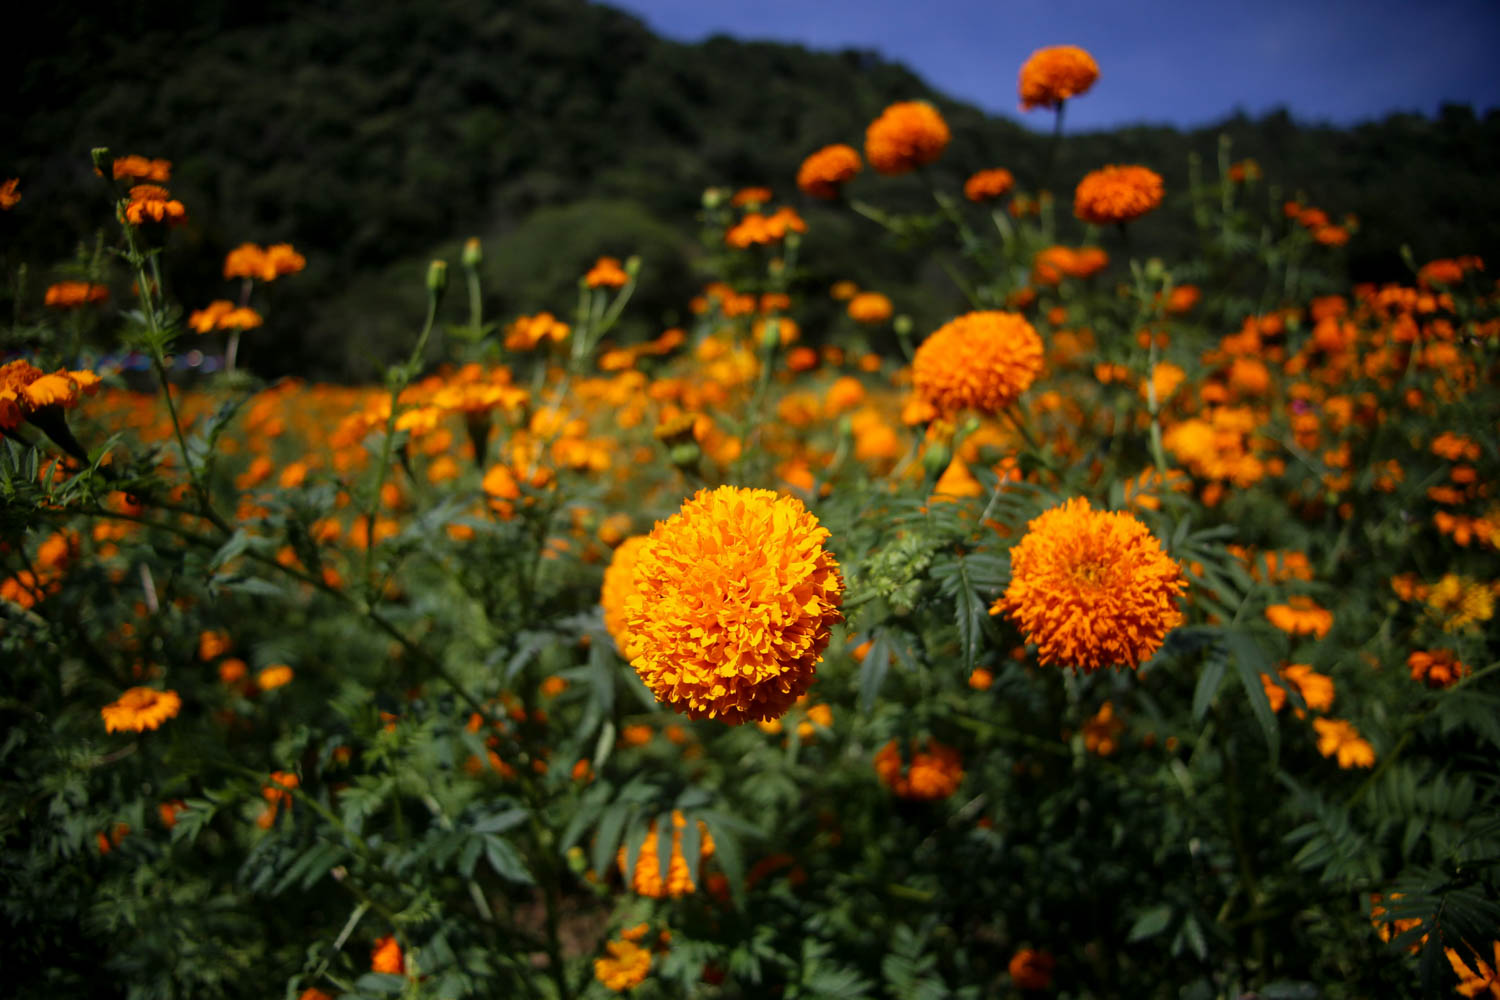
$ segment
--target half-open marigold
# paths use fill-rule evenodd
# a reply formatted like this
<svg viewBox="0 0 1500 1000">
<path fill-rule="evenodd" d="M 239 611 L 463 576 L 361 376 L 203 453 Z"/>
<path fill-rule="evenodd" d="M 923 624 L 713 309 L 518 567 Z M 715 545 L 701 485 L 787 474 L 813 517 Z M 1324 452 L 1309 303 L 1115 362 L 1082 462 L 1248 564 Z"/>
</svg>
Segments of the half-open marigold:
<svg viewBox="0 0 1500 1000">
<path fill-rule="evenodd" d="M 1134 165 L 1118 166 L 1110 165 L 1087 174 L 1079 184 L 1075 193 L 1075 214 L 1083 221 L 1100 225 L 1126 222 L 1136 219 L 1159 206 L 1165 193 L 1162 177 L 1148 168 Z"/>
<path fill-rule="evenodd" d="M 683 835 L 687 821 L 682 811 L 674 810 L 672 814 L 673 826 L 670 860 L 667 875 L 664 881 L 660 869 L 658 824 L 653 821 L 641 846 L 633 873 L 629 870 L 627 848 L 623 845 L 618 849 L 616 862 L 628 885 L 638 893 L 652 898 L 679 897 L 693 893 L 696 888 L 682 847 Z M 713 855 L 715 848 L 713 839 L 702 821 L 696 822 L 700 838 L 700 863 Z"/>
<path fill-rule="evenodd" d="M 1089 672 L 1105 666 L 1127 665 L 1133 669 L 1158 651 L 1168 632 L 1183 620 L 1175 600 L 1186 590 L 1186 580 L 1179 565 L 1169 557 L 1144 523 L 1129 513 L 1093 511 L 1085 498 L 1074 498 L 1030 521 L 1027 533 L 1011 552 L 1012 577 L 1005 594 L 994 602 L 990 614 L 1006 613 L 1039 649 L 1041 665 L 1075 666 Z"/>
<path fill-rule="evenodd" d="M 890 175 L 906 173 L 937 160 L 950 140 L 950 131 L 945 121 L 931 104 L 921 101 L 895 103 L 887 107 L 878 118 L 867 127 L 865 150 L 867 160 L 877 172 Z"/>
<path fill-rule="evenodd" d="M 941 414 L 948 415 L 967 408 L 993 413 L 1002 411 L 1015 402 L 1041 372 L 1043 365 L 1043 343 L 1031 324 L 1019 313 L 980 311 L 957 317 L 930 335 L 917 350 L 913 359 L 913 385 L 920 397 L 933 405 Z"/>
<path fill-rule="evenodd" d="M 1055 46 L 1037 50 L 1024 62 L 1019 75 L 1019 92 L 1022 110 L 1031 110 L 1037 107 L 1056 107 L 1064 100 L 1086 93 L 1098 79 L 1099 71 L 1096 61 L 1086 50 L 1076 46 Z"/>
<path fill-rule="evenodd" d="M 102 708 L 101 713 L 107 732 L 123 731 L 138 732 L 157 729 L 162 723 L 178 715 L 181 705 L 181 699 L 175 691 L 161 690 L 145 687 L 135 687 L 126 691 L 114 702 Z"/>
<path fill-rule="evenodd" d="M 798 499 L 771 491 L 724 486 L 701 490 L 667 521 L 658 523 L 637 559 L 633 592 L 627 597 L 625 615 L 634 669 L 658 699 L 692 718 L 717 718 L 731 725 L 780 717 L 808 689 L 834 624 L 841 621 L 842 580 L 836 560 L 822 545 L 828 533 Z"/>
<path fill-rule="evenodd" d="M 596 959 L 594 964 L 595 978 L 611 991 L 623 992 L 639 985 L 648 975 L 651 963 L 651 954 L 647 949 L 629 940 L 610 940 L 606 945 L 607 955 Z"/>
<path fill-rule="evenodd" d="M 833 144 L 825 147 L 808 156 L 799 168 L 796 182 L 799 189 L 809 196 L 824 199 L 832 199 L 837 197 L 842 187 L 862 169 L 862 162 L 856 150 L 846 144 Z"/>
<path fill-rule="evenodd" d="M 968 178 L 964 186 L 965 195 L 968 200 L 978 202 L 999 198 L 1011 190 L 1014 180 L 1012 173 L 1005 168 L 994 168 L 979 171 Z"/>
<path fill-rule="evenodd" d="M 874 764 L 878 776 L 898 797 L 922 801 L 934 801 L 946 798 L 956 791 L 964 776 L 961 757 L 956 749 L 928 739 L 925 750 L 915 750 L 904 764 L 896 741 L 890 741 L 875 755 Z"/>
</svg>

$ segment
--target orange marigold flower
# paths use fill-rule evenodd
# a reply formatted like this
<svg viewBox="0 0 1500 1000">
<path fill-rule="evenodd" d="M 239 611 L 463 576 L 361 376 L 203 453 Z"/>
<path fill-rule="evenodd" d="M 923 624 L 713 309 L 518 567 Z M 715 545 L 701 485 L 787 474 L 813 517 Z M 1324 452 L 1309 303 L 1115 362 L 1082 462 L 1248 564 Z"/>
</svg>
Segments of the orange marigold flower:
<svg viewBox="0 0 1500 1000">
<path fill-rule="evenodd" d="M 1039 648 L 1041 665 L 1077 666 L 1089 673 L 1103 666 L 1126 665 L 1134 668 L 1158 651 L 1168 632 L 1183 620 L 1175 601 L 1187 588 L 1181 567 L 1168 556 L 1146 525 L 1129 513 L 1093 511 L 1085 498 L 1074 498 L 1030 521 L 1026 535 L 1011 551 L 1012 577 L 1006 591 L 992 606 L 990 614 L 1006 613 Z"/>
<path fill-rule="evenodd" d="M 594 265 L 584 277 L 585 284 L 591 288 L 599 288 L 603 287 L 616 288 L 624 286 L 630 279 L 616 257 L 601 256 Z"/>
<path fill-rule="evenodd" d="M 532 349 L 546 339 L 558 344 L 569 336 L 570 328 L 567 324 L 560 322 L 549 311 L 532 316 L 523 316 L 514 321 L 507 329 L 504 343 L 505 349 L 513 351 Z"/>
<path fill-rule="evenodd" d="M 964 192 L 967 199 L 975 203 L 998 198 L 1010 191 L 1014 183 L 1013 175 L 1009 170 L 1002 168 L 993 168 L 979 171 L 968 178 L 964 186 Z"/>
<path fill-rule="evenodd" d="M 63 281 L 50 286 L 45 293 L 44 305 L 58 308 L 73 308 L 88 303 L 105 301 L 108 297 L 109 291 L 106 286 L 85 281 Z"/>
<path fill-rule="evenodd" d="M 1109 165 L 1086 175 L 1075 190 L 1075 215 L 1083 221 L 1096 224 L 1122 223 L 1136 219 L 1159 206 L 1163 198 L 1164 188 L 1161 176 L 1148 168 L 1134 165 Z"/>
<path fill-rule="evenodd" d="M 400 944 L 394 935 L 378 938 L 372 951 L 371 968 L 375 973 L 394 974 L 398 975 L 404 973 L 404 957 Z"/>
<path fill-rule="evenodd" d="M 722 486 L 714 490 L 702 489 L 667 521 L 658 523 L 637 559 L 633 589 L 625 600 L 625 621 L 633 666 L 656 697 L 692 718 L 718 718 L 729 724 L 780 717 L 809 687 L 834 623 L 841 621 L 843 582 L 836 559 L 822 547 L 828 533 L 799 500 L 770 491 Z"/>
<path fill-rule="evenodd" d="M 261 793 L 267 804 L 263 812 L 257 819 L 257 825 L 263 829 L 269 829 L 275 822 L 280 805 L 284 802 L 290 810 L 292 803 L 292 790 L 300 787 L 300 780 L 294 772 L 274 771 L 270 775 L 270 784 L 263 787 Z"/>
<path fill-rule="evenodd" d="M 847 308 L 848 316 L 857 322 L 868 324 L 879 324 L 889 320 L 893 312 L 893 305 L 888 297 L 878 292 L 861 292 L 850 299 Z"/>
<path fill-rule="evenodd" d="M 112 166 L 113 178 L 117 180 L 141 180 L 161 184 L 170 181 L 172 164 L 166 159 L 155 159 L 133 154 L 114 159 Z"/>
<path fill-rule="evenodd" d="M 1265 610 L 1265 617 L 1279 629 L 1292 635 L 1313 635 L 1319 639 L 1325 637 L 1332 627 L 1333 619 L 1331 612 L 1319 606 L 1306 596 L 1294 596 L 1285 604 L 1272 605 Z"/>
<path fill-rule="evenodd" d="M 1112 701 L 1105 701 L 1096 714 L 1084 723 L 1082 729 L 1085 747 L 1088 752 L 1103 756 L 1111 756 L 1118 748 L 1120 735 L 1125 727 L 1124 722 L 1115 717 Z"/>
<path fill-rule="evenodd" d="M 913 385 L 918 395 L 946 416 L 968 407 L 993 414 L 1009 407 L 1031 384 L 1043 368 L 1043 343 L 1031 324 L 1020 313 L 981 311 L 958 316 L 931 334 L 915 352 L 912 369 Z"/>
<path fill-rule="evenodd" d="M 1056 107 L 1065 100 L 1086 93 L 1098 79 L 1099 69 L 1093 57 L 1085 50 L 1076 46 L 1055 46 L 1037 50 L 1024 62 L 1019 75 L 1019 94 L 1023 111 L 1041 107 Z"/>
<path fill-rule="evenodd" d="M 772 200 L 773 196 L 771 189 L 764 187 L 746 187 L 737 191 L 731 199 L 731 206 L 738 207 L 749 205 L 760 205 L 765 204 Z"/>
<path fill-rule="evenodd" d="M 1409 656 L 1407 662 L 1412 680 L 1423 682 L 1433 688 L 1444 688 L 1452 686 L 1472 670 L 1450 650 L 1437 649 L 1428 651 L 1413 651 Z"/>
<path fill-rule="evenodd" d="M 1278 675 L 1296 688 L 1308 708 L 1318 711 L 1327 711 L 1331 706 L 1336 689 L 1331 678 L 1313 671 L 1309 664 L 1292 664 L 1280 670 Z M 1261 674 L 1261 681 L 1273 712 L 1279 712 L 1286 702 L 1286 689 L 1274 681 L 1269 675 Z M 1300 718 L 1304 713 L 1299 709 L 1297 713 Z"/>
<path fill-rule="evenodd" d="M 643 982 L 649 972 L 652 959 L 649 951 L 630 940 L 623 939 L 606 942 L 607 955 L 594 961 L 595 978 L 607 988 L 616 992 L 631 990 Z"/>
<path fill-rule="evenodd" d="M 862 162 L 856 150 L 846 144 L 834 144 L 825 147 L 808 156 L 800 166 L 796 182 L 799 189 L 809 196 L 824 199 L 832 199 L 838 196 L 843 185 L 853 178 L 862 168 Z"/>
<path fill-rule="evenodd" d="M 138 732 L 157 729 L 162 723 L 177 716 L 181 706 L 181 699 L 174 690 L 161 690 L 145 687 L 133 687 L 124 692 L 116 701 L 102 708 L 101 713 L 107 732 L 123 731 Z"/>
<path fill-rule="evenodd" d="M 267 692 L 290 683 L 294 675 L 293 669 L 289 666 L 284 664 L 277 664 L 266 667 L 257 674 L 257 684 L 260 689 Z"/>
<path fill-rule="evenodd" d="M 1476 953 L 1472 954 L 1475 968 L 1471 970 L 1454 948 L 1445 948 L 1444 950 L 1453 971 L 1460 979 L 1460 983 L 1455 987 L 1455 991 L 1463 996 L 1472 998 L 1487 994 L 1490 998 L 1500 998 L 1500 939 L 1493 943 L 1493 965 L 1488 964 Z"/>
<path fill-rule="evenodd" d="M 650 540 L 647 535 L 629 537 L 615 549 L 610 564 L 605 571 L 600 599 L 605 625 L 622 656 L 631 659 L 626 621 L 628 597 L 635 589 L 634 576 L 636 563 L 641 553 Z"/>
<path fill-rule="evenodd" d="M 205 662 L 212 660 L 228 652 L 231 647 L 230 639 L 224 631 L 206 630 L 200 634 L 198 649 L 199 659 Z"/>
<path fill-rule="evenodd" d="M 892 103 L 867 128 L 865 150 L 866 159 L 877 172 L 890 175 L 903 174 L 934 161 L 940 156 L 950 140 L 949 128 L 937 110 L 926 101 Z"/>
<path fill-rule="evenodd" d="M 21 196 L 18 190 L 19 178 L 10 178 L 0 184 L 0 210 L 9 210 L 19 203 Z"/>
<path fill-rule="evenodd" d="M 1318 736 L 1318 751 L 1325 757 L 1336 757 L 1340 768 L 1347 769 L 1356 767 L 1367 768 L 1373 766 L 1375 757 L 1372 745 L 1361 737 L 1353 725 L 1345 720 L 1317 718 L 1312 721 Z"/>
<path fill-rule="evenodd" d="M 1056 960 L 1047 952 L 1023 947 L 1015 953 L 1009 963 L 1009 972 L 1016 987 L 1023 990 L 1045 990 L 1051 985 Z"/>
<path fill-rule="evenodd" d="M 1450 573 L 1445 575 L 1429 589 L 1425 599 L 1429 608 L 1438 619 L 1443 630 L 1447 632 L 1463 631 L 1478 623 L 1491 620 L 1494 610 L 1494 593 L 1490 585 L 1462 576 Z"/>
<path fill-rule="evenodd" d="M 49 435 L 66 431 L 59 410 L 73 408 L 82 396 L 96 393 L 101 380 L 95 373 L 86 370 L 70 371 L 62 369 L 48 375 L 22 358 L 0 365 L 0 431 L 13 429 L 24 421 L 41 422 Z"/>
<path fill-rule="evenodd" d="M 149 221 L 179 224 L 186 220 L 185 206 L 179 201 L 172 198 L 166 188 L 147 184 L 131 187 L 129 194 L 129 200 L 124 209 L 125 220 L 134 225 L 141 225 Z"/>
<path fill-rule="evenodd" d="M 946 798 L 956 791 L 964 776 L 961 759 L 956 749 L 928 739 L 925 751 L 914 751 L 908 764 L 904 766 L 897 743 L 892 739 L 875 755 L 874 764 L 878 776 L 898 797 L 923 801 L 933 801 Z"/>
<path fill-rule="evenodd" d="M 657 823 L 654 819 L 640 848 L 633 875 L 627 867 L 628 857 L 626 845 L 621 845 L 617 853 L 617 865 L 630 887 L 639 894 L 653 898 L 678 897 L 692 893 L 696 890 L 682 846 L 683 831 L 686 827 L 686 819 L 682 811 L 674 810 L 672 814 L 673 828 L 671 853 L 668 873 L 664 884 L 660 873 Z M 703 821 L 697 821 L 700 838 L 700 861 L 713 855 L 716 846 Z"/>
</svg>

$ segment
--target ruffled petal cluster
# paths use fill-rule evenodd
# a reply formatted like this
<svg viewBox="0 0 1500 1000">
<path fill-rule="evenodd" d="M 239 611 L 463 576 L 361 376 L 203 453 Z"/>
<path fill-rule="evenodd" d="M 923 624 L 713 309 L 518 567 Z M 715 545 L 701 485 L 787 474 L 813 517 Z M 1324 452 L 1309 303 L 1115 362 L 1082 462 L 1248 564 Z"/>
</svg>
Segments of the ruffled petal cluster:
<svg viewBox="0 0 1500 1000">
<path fill-rule="evenodd" d="M 800 166 L 796 182 L 799 189 L 810 196 L 822 199 L 832 199 L 837 197 L 843 185 L 853 178 L 862 169 L 862 162 L 858 152 L 846 144 L 833 144 L 825 147 L 808 156 Z"/>
<path fill-rule="evenodd" d="M 658 523 L 636 560 L 633 589 L 625 600 L 625 620 L 632 665 L 656 698 L 693 718 L 717 718 L 731 725 L 780 717 L 808 689 L 834 623 L 841 621 L 842 580 L 836 560 L 822 545 L 829 534 L 799 500 L 770 491 L 725 486 L 701 490 L 667 521 Z"/>
<path fill-rule="evenodd" d="M 1031 324 L 1019 313 L 980 311 L 960 316 L 939 328 L 920 345 L 913 358 L 913 384 L 919 396 L 945 415 L 968 408 L 991 413 L 1007 409 L 1032 383 L 1043 369 L 1043 343 Z"/>
<path fill-rule="evenodd" d="M 1164 183 L 1160 175 L 1146 167 L 1134 165 L 1117 166 L 1111 165 L 1087 174 L 1075 190 L 1075 215 L 1085 222 L 1101 225 L 1128 222 L 1146 214 L 1160 205 L 1164 194 Z"/>
<path fill-rule="evenodd" d="M 181 705 L 180 696 L 174 691 L 140 687 L 135 687 L 126 691 L 114 702 L 102 708 L 101 713 L 107 732 L 123 731 L 138 732 L 157 729 L 162 723 L 178 715 Z"/>
<path fill-rule="evenodd" d="M 1012 578 L 1005 593 L 992 605 L 991 614 L 1006 614 L 1017 623 L 1029 642 L 1037 644 L 1042 665 L 1074 666 L 1090 672 L 1104 666 L 1127 665 L 1134 669 L 1160 649 L 1166 634 L 1183 620 L 1175 600 L 1187 589 L 1183 571 L 1165 552 L 1145 524 L 1129 513 L 1093 511 L 1085 498 L 1074 498 L 1028 522 L 1028 532 L 1011 551 Z"/>
<path fill-rule="evenodd" d="M 1056 107 L 1064 100 L 1086 93 L 1098 79 L 1099 71 L 1096 61 L 1086 50 L 1076 46 L 1056 46 L 1041 49 L 1033 53 L 1022 66 L 1019 77 L 1019 92 L 1022 110 L 1031 110 L 1037 107 Z"/>
<path fill-rule="evenodd" d="M 925 101 L 892 103 L 867 127 L 865 151 L 866 157 L 873 169 L 882 174 L 893 175 L 906 173 L 937 160 L 950 140 L 949 127 L 936 109 Z"/>
</svg>

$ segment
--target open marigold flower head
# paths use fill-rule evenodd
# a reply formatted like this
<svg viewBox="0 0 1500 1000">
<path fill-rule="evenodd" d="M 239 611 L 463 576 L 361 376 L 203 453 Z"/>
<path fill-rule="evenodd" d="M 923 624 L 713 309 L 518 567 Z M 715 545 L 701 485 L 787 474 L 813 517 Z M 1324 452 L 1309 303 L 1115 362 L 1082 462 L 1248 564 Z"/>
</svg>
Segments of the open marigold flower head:
<svg viewBox="0 0 1500 1000">
<path fill-rule="evenodd" d="M 1372 745 L 1361 737 L 1353 725 L 1346 720 L 1315 718 L 1312 723 L 1318 734 L 1318 751 L 1325 757 L 1337 757 L 1339 768 L 1348 769 L 1356 767 L 1365 768 L 1372 767 L 1376 758 Z"/>
<path fill-rule="evenodd" d="M 1163 180 L 1160 175 L 1146 167 L 1133 165 L 1118 166 L 1110 165 L 1087 174 L 1075 190 L 1075 215 L 1083 221 L 1100 225 L 1129 222 L 1160 206 L 1164 192 Z"/>
<path fill-rule="evenodd" d="M 1265 612 L 1265 617 L 1279 629 L 1292 635 L 1312 635 L 1319 639 L 1326 636 L 1333 624 L 1333 615 L 1306 596 L 1293 596 L 1288 603 L 1269 606 Z"/>
<path fill-rule="evenodd" d="M 860 292 L 850 299 L 847 308 L 848 316 L 857 322 L 867 324 L 879 324 L 889 320 L 893 312 L 893 305 L 887 296 L 878 292 Z"/>
<path fill-rule="evenodd" d="M 606 946 L 607 955 L 596 959 L 594 963 L 595 978 L 611 991 L 622 992 L 633 989 L 644 981 L 649 972 L 652 959 L 650 951 L 628 939 L 607 941 Z"/>
<path fill-rule="evenodd" d="M 0 210 L 9 210 L 19 203 L 22 197 L 18 190 L 19 178 L 11 178 L 0 183 Z"/>
<path fill-rule="evenodd" d="M 151 158 L 133 154 L 114 159 L 112 166 L 113 178 L 117 180 L 136 180 L 162 184 L 170 181 L 172 164 L 167 159 Z"/>
<path fill-rule="evenodd" d="M 1038 334 L 1022 314 L 996 311 L 977 311 L 955 318 L 930 335 L 915 352 L 912 369 L 913 385 L 918 395 L 946 416 L 967 408 L 995 414 L 1013 404 L 1041 372 L 1043 365 L 1043 344 Z"/>
<path fill-rule="evenodd" d="M 1047 952 L 1024 947 L 1015 953 L 1008 964 L 1009 972 L 1016 987 L 1023 990 L 1044 990 L 1050 987 L 1056 960 Z"/>
<path fill-rule="evenodd" d="M 1449 573 L 1429 588 L 1425 601 L 1445 632 L 1465 631 L 1478 624 L 1491 620 L 1494 612 L 1494 593 L 1491 586 L 1470 578 Z"/>
<path fill-rule="evenodd" d="M 25 421 L 43 422 L 50 437 L 56 425 L 61 423 L 60 410 L 74 408 L 82 396 L 96 393 L 101 380 L 95 373 L 85 370 L 72 371 L 61 369 L 49 374 L 21 358 L 0 365 L 0 431 L 13 429 Z"/>
<path fill-rule="evenodd" d="M 162 723 L 178 715 L 181 705 L 181 699 L 175 691 L 161 690 L 145 687 L 135 687 L 126 691 L 114 702 L 102 708 L 101 713 L 107 732 L 125 731 L 134 732 L 157 729 Z"/>
<path fill-rule="evenodd" d="M 865 150 L 866 159 L 877 172 L 889 175 L 903 174 L 930 163 L 939 158 L 951 138 L 948 125 L 932 105 L 924 101 L 897 102 L 889 106 L 867 127 Z"/>
<path fill-rule="evenodd" d="M 166 188 L 155 185 L 143 184 L 130 188 L 128 203 L 124 207 L 125 220 L 134 225 L 142 225 L 149 221 L 179 224 L 186 220 L 185 206 L 179 201 L 172 198 Z"/>
<path fill-rule="evenodd" d="M 717 718 L 731 725 L 780 717 L 808 689 L 834 624 L 841 621 L 842 580 L 836 560 L 822 545 L 829 534 L 798 499 L 767 490 L 725 486 L 698 491 L 675 515 L 655 527 L 637 559 L 634 591 L 627 596 L 625 620 L 634 668 L 658 699 L 693 718 Z"/>
<path fill-rule="evenodd" d="M 404 973 L 404 956 L 398 940 L 393 936 L 378 938 L 372 951 L 371 968 L 373 972 L 398 975 Z"/>
<path fill-rule="evenodd" d="M 1454 685 L 1463 677 L 1471 672 L 1471 668 L 1459 660 L 1451 650 L 1443 649 L 1413 651 L 1409 656 L 1407 662 L 1412 680 L 1426 683 L 1430 688 L 1445 688 Z"/>
<path fill-rule="evenodd" d="M 965 195 L 968 200 L 978 202 L 999 198 L 1010 191 L 1014 183 L 1013 174 L 1006 168 L 993 168 L 979 171 L 969 177 L 964 186 Z"/>
<path fill-rule="evenodd" d="M 284 664 L 278 664 L 269 666 L 260 671 L 257 677 L 257 685 L 263 691 L 270 691 L 290 683 L 294 675 L 293 669 L 289 666 Z"/>
<path fill-rule="evenodd" d="M 807 157 L 800 166 L 796 182 L 799 189 L 809 196 L 824 199 L 836 198 L 844 185 L 862 169 L 862 162 L 858 152 L 846 144 L 834 144 L 822 148 Z"/>
<path fill-rule="evenodd" d="M 1098 79 L 1099 71 L 1096 61 L 1086 50 L 1076 46 L 1055 46 L 1036 50 L 1021 67 L 1018 85 L 1022 111 L 1031 110 L 1037 107 L 1055 107 L 1065 100 L 1086 93 Z"/>
<path fill-rule="evenodd" d="M 642 842 L 633 874 L 628 868 L 628 853 L 625 844 L 618 849 L 616 860 L 620 871 L 629 886 L 641 895 L 653 898 L 671 897 L 675 898 L 690 894 L 696 890 L 682 846 L 683 834 L 687 821 L 682 811 L 674 810 L 672 814 L 673 826 L 671 854 L 666 881 L 661 878 L 658 849 L 659 835 L 656 821 L 652 821 L 646 837 Z M 698 821 L 697 826 L 700 837 L 700 863 L 713 855 L 716 846 L 703 821 Z"/>
<path fill-rule="evenodd" d="M 44 305 L 62 309 L 73 308 L 89 303 L 106 301 L 109 293 L 107 286 L 83 281 L 64 281 L 49 286 L 45 294 Z"/>
<path fill-rule="evenodd" d="M 903 762 L 897 743 L 892 739 L 875 755 L 874 764 L 878 776 L 898 797 L 920 801 L 934 801 L 946 798 L 956 791 L 964 776 L 961 757 L 956 749 L 928 739 L 925 750 L 914 750 L 908 762 Z"/>
<path fill-rule="evenodd" d="M 591 288 L 599 288 L 603 287 L 616 288 L 624 286 L 629 280 L 627 273 L 621 266 L 619 260 L 613 257 L 604 256 L 599 258 L 584 278 L 584 283 Z"/>
<path fill-rule="evenodd" d="M 1134 668 L 1158 651 L 1168 632 L 1183 620 L 1175 601 L 1187 588 L 1182 569 L 1165 552 L 1145 524 L 1127 512 L 1093 511 L 1085 498 L 1074 498 L 1030 521 L 1026 536 L 1011 550 L 1012 576 L 1006 591 L 992 606 L 991 614 L 1006 613 L 1039 649 L 1041 665 L 1075 666 L 1089 673 L 1103 666 L 1125 665 Z"/>
<path fill-rule="evenodd" d="M 602 607 L 605 625 L 622 656 L 631 659 L 626 622 L 626 605 L 628 597 L 634 590 L 634 576 L 636 561 L 649 540 L 649 536 L 639 535 L 625 539 L 614 551 L 611 561 L 604 574 L 600 603 Z"/>
</svg>

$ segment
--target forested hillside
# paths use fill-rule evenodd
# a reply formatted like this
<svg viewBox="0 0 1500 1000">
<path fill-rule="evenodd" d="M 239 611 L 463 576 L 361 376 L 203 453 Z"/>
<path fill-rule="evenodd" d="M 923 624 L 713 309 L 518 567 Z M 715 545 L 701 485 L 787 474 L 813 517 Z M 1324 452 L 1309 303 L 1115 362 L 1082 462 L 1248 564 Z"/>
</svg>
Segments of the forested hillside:
<svg viewBox="0 0 1500 1000">
<path fill-rule="evenodd" d="M 22 177 L 23 203 L 3 221 L 6 264 L 23 244 L 35 271 L 31 298 L 92 228 L 108 192 L 92 175 L 87 151 L 95 145 L 174 160 L 173 190 L 192 213 L 168 263 L 174 293 L 192 307 L 228 293 L 214 262 L 240 241 L 291 241 L 308 258 L 308 271 L 278 288 L 251 364 L 262 370 L 363 378 L 420 307 L 422 262 L 473 234 L 483 238 L 498 313 L 570 306 L 572 281 L 599 252 L 643 255 L 642 313 L 667 324 L 684 304 L 667 292 L 694 263 L 696 205 L 708 185 L 768 184 L 808 216 L 812 281 L 851 276 L 901 299 L 914 283 L 942 281 L 880 252 L 875 226 L 801 202 L 791 179 L 805 154 L 830 142 L 860 143 L 865 124 L 890 101 L 923 97 L 939 105 L 955 137 L 936 170 L 937 180 L 956 189 L 975 168 L 1006 165 L 1027 190 L 1039 186 L 1050 118 L 1038 113 L 1035 133 L 934 92 L 909 70 L 864 51 L 826 52 L 717 38 L 693 46 L 659 40 L 630 15 L 579 0 L 438 0 L 421 6 L 383 0 L 326 0 L 316 3 L 99 3 L 34 10 L 44 28 L 8 41 L 4 175 Z M 1500 241 L 1500 195 L 1490 175 L 1500 143 L 1500 117 L 1453 107 L 1434 120 L 1405 115 L 1343 131 L 1305 126 L 1282 114 L 1187 132 L 1149 126 L 1076 137 L 1064 145 L 1049 182 L 1064 204 L 1081 174 L 1106 162 L 1146 162 L 1166 177 L 1169 197 L 1184 190 L 1194 150 L 1212 171 L 1221 132 L 1232 137 L 1235 157 L 1254 157 L 1285 196 L 1300 192 L 1335 215 L 1358 214 L 1362 229 L 1346 252 L 1354 278 L 1398 277 L 1403 266 L 1392 248 L 1408 244 L 1419 260 L 1457 252 L 1492 255 Z M 1169 254 L 1189 245 L 1191 235 L 1161 223 L 1139 227 L 1146 246 Z M 862 180 L 877 201 L 926 199 L 921 183 Z"/>
</svg>

